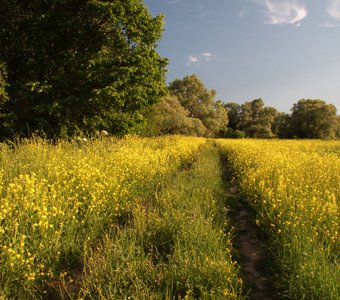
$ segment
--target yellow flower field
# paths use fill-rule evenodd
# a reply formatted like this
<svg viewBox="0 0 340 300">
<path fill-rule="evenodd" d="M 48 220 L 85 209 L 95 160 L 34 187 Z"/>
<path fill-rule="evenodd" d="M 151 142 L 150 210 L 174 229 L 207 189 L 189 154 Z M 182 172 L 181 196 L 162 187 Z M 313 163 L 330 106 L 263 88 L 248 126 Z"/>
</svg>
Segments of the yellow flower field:
<svg viewBox="0 0 340 300">
<path fill-rule="evenodd" d="M 240 274 L 238 263 L 234 261 L 233 231 L 226 213 L 234 198 L 229 197 L 225 187 L 237 185 L 242 197 L 248 201 L 256 212 L 256 223 L 268 234 L 276 277 L 271 279 L 277 283 L 282 296 L 294 299 L 338 299 L 339 255 L 340 141 L 231 140 L 223 139 L 214 140 L 175 136 L 155 138 L 128 137 L 121 139 L 108 138 L 74 142 L 59 141 L 55 146 L 42 139 L 23 140 L 0 145 L 0 299 L 36 299 L 43 298 L 88 299 L 198 299 L 245 299 L 247 291 Z M 233 183 L 224 183 L 221 157 L 228 158 L 223 172 L 233 173 Z"/>
<path fill-rule="evenodd" d="M 285 288 L 291 296 L 300 299 L 338 299 L 339 295 L 338 282 L 340 271 L 337 262 L 339 255 L 339 222 L 340 212 L 339 208 L 340 190 L 340 141 L 275 141 L 253 140 L 218 140 L 235 172 L 235 178 L 245 198 L 249 200 L 258 213 L 258 222 L 270 235 L 276 246 L 276 262 L 283 271 L 279 276 Z"/>
<path fill-rule="evenodd" d="M 161 182 L 163 176 L 177 169 L 180 165 L 189 161 L 198 148 L 206 140 L 175 137 L 156 139 L 143 139 L 135 137 L 128 137 L 122 140 L 97 140 L 84 144 L 61 142 L 55 147 L 42 140 L 21 141 L 20 145 L 12 147 L 1 145 L 0 154 L 0 190 L 1 194 L 0 209 L 0 263 L 1 267 L 0 278 L 5 295 L 13 284 L 23 290 L 32 288 L 36 282 L 57 276 L 65 264 L 69 266 L 80 264 L 84 245 L 90 245 L 96 241 L 110 225 L 122 221 L 131 210 L 136 199 L 149 191 L 152 181 Z"/>
</svg>

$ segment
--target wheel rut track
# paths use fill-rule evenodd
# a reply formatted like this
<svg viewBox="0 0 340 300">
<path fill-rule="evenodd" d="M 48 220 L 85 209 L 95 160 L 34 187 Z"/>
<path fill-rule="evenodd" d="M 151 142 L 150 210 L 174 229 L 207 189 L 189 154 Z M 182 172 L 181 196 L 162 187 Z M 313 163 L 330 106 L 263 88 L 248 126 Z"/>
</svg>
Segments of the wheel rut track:
<svg viewBox="0 0 340 300">
<path fill-rule="evenodd" d="M 226 158 L 222 157 L 223 175 L 226 183 L 227 195 L 227 205 L 229 209 L 228 217 L 234 229 L 234 236 L 233 240 L 234 252 L 234 257 L 240 267 L 240 273 L 245 283 L 245 287 L 246 299 L 253 300 L 275 300 L 280 299 L 275 285 L 272 266 L 273 262 L 272 255 L 269 250 L 267 237 L 261 229 L 256 223 L 256 213 L 250 206 L 246 199 L 244 199 L 239 191 L 237 186 L 232 178 L 232 174 L 229 167 Z"/>
<path fill-rule="evenodd" d="M 269 273 L 268 266 L 271 262 L 269 260 L 270 255 L 268 254 L 267 243 L 266 239 L 260 229 L 256 224 L 253 211 L 245 201 L 241 199 L 237 193 L 231 193 L 228 198 L 233 202 L 232 206 L 232 223 L 235 229 L 234 245 L 237 252 L 236 256 L 241 269 L 241 275 L 243 276 L 246 286 L 250 288 L 248 299 L 253 300 L 270 300 L 279 299 L 274 295 L 272 277 Z M 232 190 L 236 190 L 236 188 L 232 188 Z"/>
</svg>

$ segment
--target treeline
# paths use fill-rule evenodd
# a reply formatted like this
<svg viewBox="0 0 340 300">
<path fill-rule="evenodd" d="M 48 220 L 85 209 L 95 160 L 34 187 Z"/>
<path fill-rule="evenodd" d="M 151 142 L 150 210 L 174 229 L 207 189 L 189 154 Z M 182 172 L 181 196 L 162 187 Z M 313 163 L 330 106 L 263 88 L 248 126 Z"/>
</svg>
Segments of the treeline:
<svg viewBox="0 0 340 300">
<path fill-rule="evenodd" d="M 241 104 L 230 102 L 224 105 L 228 112 L 229 121 L 227 130 L 224 136 L 231 137 L 244 137 L 242 136 L 257 138 L 303 138 L 312 139 L 319 138 L 323 139 L 340 138 L 340 116 L 337 115 L 335 106 L 322 100 L 302 99 L 293 105 L 290 114 L 278 112 L 275 108 L 265 106 L 262 99 L 255 99 L 255 100 Z"/>
<path fill-rule="evenodd" d="M 163 98 L 161 102 L 152 108 L 146 115 L 148 123 L 145 133 L 150 135 L 173 134 L 181 134 L 212 137 L 243 138 L 243 137 L 258 138 L 340 138 L 340 116 L 336 115 L 336 107 L 321 100 L 303 99 L 294 104 L 290 114 L 281 113 L 274 108 L 265 106 L 263 99 L 257 99 L 241 104 L 230 102 L 215 101 L 216 91 L 207 89 L 197 75 L 185 76 L 182 80 L 177 79 L 169 84 L 169 95 Z"/>
<path fill-rule="evenodd" d="M 236 103 L 224 103 L 215 99 L 216 92 L 206 88 L 196 74 L 175 80 L 167 87 L 165 80 L 167 59 L 159 56 L 156 49 L 163 30 L 163 15 L 152 17 L 142 0 L 98 1 L 58 0 L 48 1 L 21 1 L 0 0 L 0 139 L 10 138 L 14 135 L 27 136 L 37 134 L 52 138 L 61 138 L 93 134 L 98 131 L 105 130 L 114 135 L 120 136 L 130 133 L 137 133 L 145 135 L 178 134 L 209 137 L 304 138 L 339 138 L 339 117 L 334 106 L 319 100 L 302 100 L 293 106 L 291 114 L 282 114 L 273 108 L 265 106 L 261 98 L 240 105 Z"/>
</svg>

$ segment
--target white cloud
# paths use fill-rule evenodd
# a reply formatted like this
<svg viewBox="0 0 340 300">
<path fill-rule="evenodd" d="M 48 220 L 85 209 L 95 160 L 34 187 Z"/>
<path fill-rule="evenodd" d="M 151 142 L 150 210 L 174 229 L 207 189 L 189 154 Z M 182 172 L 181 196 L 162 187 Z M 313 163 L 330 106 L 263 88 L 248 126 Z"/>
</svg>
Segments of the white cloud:
<svg viewBox="0 0 340 300">
<path fill-rule="evenodd" d="M 205 61 L 210 61 L 214 56 L 214 54 L 207 52 L 206 53 L 202 53 L 201 55 Z"/>
<path fill-rule="evenodd" d="M 327 12 L 329 15 L 331 17 L 335 19 L 340 21 L 340 0 L 330 0 L 327 8 Z"/>
<path fill-rule="evenodd" d="M 194 65 L 199 64 L 200 60 L 198 56 L 190 55 L 188 57 L 187 65 Z"/>
<path fill-rule="evenodd" d="M 169 0 L 168 3 L 169 4 L 176 4 L 181 0 Z"/>
<path fill-rule="evenodd" d="M 263 23 L 269 24 L 273 24 L 277 25 L 284 24 L 293 24 L 298 23 L 306 17 L 308 13 L 306 6 L 297 0 L 252 0 L 252 2 L 262 7 L 266 15 L 266 19 Z"/>
<path fill-rule="evenodd" d="M 192 65 L 199 66 L 201 62 L 207 61 L 211 61 L 215 55 L 209 52 L 205 52 L 198 55 L 194 54 L 188 56 L 187 59 L 187 65 L 191 66 Z"/>
</svg>

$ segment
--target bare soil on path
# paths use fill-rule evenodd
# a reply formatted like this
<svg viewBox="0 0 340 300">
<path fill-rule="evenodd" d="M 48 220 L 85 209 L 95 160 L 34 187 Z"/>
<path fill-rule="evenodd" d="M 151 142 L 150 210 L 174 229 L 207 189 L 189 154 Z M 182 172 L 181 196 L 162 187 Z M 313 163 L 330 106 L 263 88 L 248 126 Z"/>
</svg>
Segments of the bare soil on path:
<svg viewBox="0 0 340 300">
<path fill-rule="evenodd" d="M 253 300 L 272 300 L 279 299 L 275 294 L 273 286 L 272 277 L 270 274 L 270 266 L 271 262 L 270 255 L 268 250 L 266 238 L 264 234 L 256 224 L 254 213 L 247 203 L 238 195 L 236 186 L 229 189 L 229 202 L 231 205 L 230 215 L 235 235 L 233 243 L 236 251 L 236 258 L 241 268 L 241 275 L 242 275 L 246 285 L 250 290 L 248 295 L 248 299 Z"/>
<path fill-rule="evenodd" d="M 275 281 L 272 268 L 273 263 L 272 255 L 268 248 L 268 240 L 265 234 L 256 223 L 256 212 L 250 206 L 246 199 L 243 198 L 238 189 L 236 184 L 232 182 L 232 177 L 228 169 L 226 161 L 224 161 L 224 175 L 227 191 L 227 203 L 229 210 L 228 217 L 234 229 L 233 248 L 234 246 L 234 258 L 240 266 L 240 272 L 245 284 L 246 299 L 253 300 L 276 300 L 280 298 L 275 287 Z"/>
</svg>

